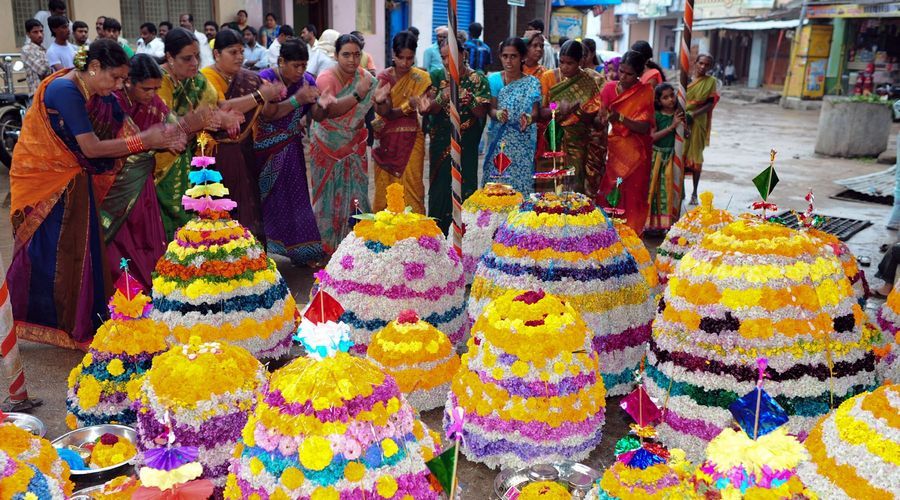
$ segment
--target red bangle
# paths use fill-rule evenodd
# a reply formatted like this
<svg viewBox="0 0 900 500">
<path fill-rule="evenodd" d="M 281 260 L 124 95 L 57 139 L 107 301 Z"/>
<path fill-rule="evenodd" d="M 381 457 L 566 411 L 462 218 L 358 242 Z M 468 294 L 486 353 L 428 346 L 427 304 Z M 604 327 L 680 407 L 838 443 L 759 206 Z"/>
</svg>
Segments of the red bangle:
<svg viewBox="0 0 900 500">
<path fill-rule="evenodd" d="M 144 146 L 141 139 L 137 134 L 133 136 L 129 136 L 125 138 L 126 145 L 130 153 L 134 154 L 142 152 L 144 150 Z"/>
</svg>

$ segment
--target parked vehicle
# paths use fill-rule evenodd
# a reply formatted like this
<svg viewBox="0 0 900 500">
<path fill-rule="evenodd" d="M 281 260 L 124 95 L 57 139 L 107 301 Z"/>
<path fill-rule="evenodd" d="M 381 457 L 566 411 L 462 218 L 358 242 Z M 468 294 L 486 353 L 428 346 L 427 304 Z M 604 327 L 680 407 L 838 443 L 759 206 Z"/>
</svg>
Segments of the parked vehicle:
<svg viewBox="0 0 900 500">
<path fill-rule="evenodd" d="M 892 111 L 892 117 L 894 122 L 900 121 L 900 85 L 896 84 L 883 84 L 876 88 L 875 93 L 891 103 Z"/>
<path fill-rule="evenodd" d="M 15 86 L 14 73 L 20 71 L 24 68 L 24 64 L 20 59 L 13 63 L 11 56 L 6 56 L 0 69 L 3 73 L 6 84 L 5 92 L 0 93 L 0 162 L 8 168 L 11 166 L 12 154 L 20 133 L 25 113 L 30 103 L 30 96 L 26 93 L 15 93 Z"/>
</svg>

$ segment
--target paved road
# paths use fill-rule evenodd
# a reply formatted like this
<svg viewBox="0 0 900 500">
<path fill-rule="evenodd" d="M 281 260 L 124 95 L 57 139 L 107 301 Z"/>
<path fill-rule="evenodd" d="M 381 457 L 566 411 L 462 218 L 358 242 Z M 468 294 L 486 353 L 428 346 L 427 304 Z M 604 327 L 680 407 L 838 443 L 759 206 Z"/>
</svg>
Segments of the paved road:
<svg viewBox="0 0 900 500">
<path fill-rule="evenodd" d="M 877 223 L 853 238 L 848 244 L 855 253 L 871 257 L 874 266 L 866 271 L 871 276 L 880 257 L 877 248 L 882 242 L 892 242 L 896 234 L 883 230 L 883 222 L 889 212 L 886 206 L 834 200 L 828 197 L 842 190 L 832 181 L 848 176 L 874 172 L 885 168 L 870 161 L 817 158 L 813 153 L 818 112 L 785 110 L 773 105 L 726 101 L 721 102 L 714 118 L 712 144 L 707 151 L 701 189 L 714 191 L 717 205 L 726 205 L 734 212 L 740 212 L 759 197 L 750 180 L 767 165 L 769 149 L 778 150 L 777 170 L 781 181 L 770 200 L 783 207 L 804 210 L 804 195 L 811 186 L 816 192 L 818 211 L 825 214 L 871 220 Z M 44 399 L 45 405 L 34 413 L 48 425 L 48 436 L 55 437 L 64 432 L 66 378 L 69 371 L 81 359 L 81 353 L 23 342 L 29 389 L 33 395 Z M 626 432 L 628 423 L 616 400 L 609 401 L 603 442 L 586 463 L 597 468 L 611 462 L 614 442 Z M 464 499 L 488 499 L 495 473 L 483 466 L 463 461 L 460 468 L 460 479 L 465 489 Z M 286 260 L 278 260 L 278 265 L 299 303 L 307 302 L 312 279 L 312 270 L 292 267 Z M 0 252 L 8 264 L 12 250 L 12 239 L 8 236 L 0 242 Z M 440 409 L 425 413 L 424 420 L 435 428 L 440 428 Z M 8 179 L 4 176 L 0 181 L 0 200 L 8 193 Z M 8 219 L 5 215 L 0 222 L 0 234 L 10 235 Z M 648 247 L 654 248 L 659 242 L 647 240 Z"/>
</svg>

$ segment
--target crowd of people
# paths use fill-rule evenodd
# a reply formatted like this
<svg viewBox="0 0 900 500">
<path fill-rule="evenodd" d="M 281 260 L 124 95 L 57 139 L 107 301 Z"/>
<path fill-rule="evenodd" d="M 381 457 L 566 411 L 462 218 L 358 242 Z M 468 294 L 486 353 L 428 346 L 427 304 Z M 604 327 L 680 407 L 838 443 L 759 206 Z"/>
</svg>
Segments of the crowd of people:
<svg viewBox="0 0 900 500">
<path fill-rule="evenodd" d="M 22 48 L 34 94 L 11 165 L 11 209 L 16 245 L 8 276 L 19 337 L 66 346 L 84 345 L 102 320 L 121 259 L 129 259 L 130 274 L 148 289 L 155 263 L 189 215 L 182 206 L 200 131 L 211 133 L 218 171 L 237 206 L 232 215 L 273 253 L 283 255 L 299 266 L 320 267 L 350 230 L 354 214 L 384 209 L 386 188 L 395 181 L 403 184 L 411 210 L 432 215 L 446 232 L 452 223 L 450 144 L 451 133 L 448 29 L 440 27 L 420 66 L 415 63 L 420 33 L 412 27 L 392 38 L 390 66 L 378 72 L 362 34 L 303 27 L 298 36 L 269 13 L 261 30 L 248 25 L 246 12 L 240 10 L 235 21 L 221 27 L 210 21 L 198 32 L 191 13 L 181 14 L 178 25 L 144 23 L 134 47 L 120 38 L 122 25 L 111 17 L 97 19 L 95 40 L 87 43 L 85 22 L 71 23 L 82 34 L 73 41 L 63 1 L 50 0 L 48 15 L 25 21 L 29 42 Z M 563 165 L 576 171 L 569 188 L 589 195 L 605 206 L 607 194 L 617 185 L 627 221 L 635 231 L 667 228 L 679 217 L 683 177 L 672 161 L 675 125 L 690 122 L 686 165 L 698 179 L 716 93 L 706 55 L 698 59 L 686 110 L 679 109 L 647 42 L 638 43 L 619 60 L 605 61 L 601 72 L 593 44 L 568 39 L 550 58 L 542 21 L 534 20 L 522 37 L 508 38 L 497 50 L 503 70 L 484 75 L 495 54 L 480 40 L 481 25 L 455 35 L 459 48 L 462 195 L 464 200 L 486 181 L 502 181 L 527 194 L 547 187 L 535 184 L 534 173 L 550 166 L 548 132 L 555 132 Z M 512 160 L 502 175 L 493 161 L 500 152 Z M 369 199 L 369 162 L 374 163 L 374 204 Z M 44 21 L 53 35 L 52 46 L 45 51 Z"/>
</svg>

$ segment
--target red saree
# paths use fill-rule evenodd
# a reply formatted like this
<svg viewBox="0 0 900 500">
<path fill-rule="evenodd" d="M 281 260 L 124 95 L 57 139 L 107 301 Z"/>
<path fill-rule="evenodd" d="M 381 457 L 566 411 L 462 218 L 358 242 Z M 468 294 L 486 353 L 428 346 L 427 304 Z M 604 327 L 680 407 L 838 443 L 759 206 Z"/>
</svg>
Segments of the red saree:
<svg viewBox="0 0 900 500">
<path fill-rule="evenodd" d="M 642 232 L 649 215 L 648 195 L 650 180 L 652 140 L 650 133 L 638 134 L 627 128 L 623 123 L 617 121 L 612 124 L 612 128 L 608 138 L 608 156 L 605 174 L 600 188 L 599 203 L 606 205 L 605 195 L 615 187 L 617 178 L 622 178 L 619 208 L 624 210 L 627 223 L 639 236 Z M 599 95 L 594 97 L 586 106 L 591 112 L 599 107 L 616 112 L 633 121 L 653 123 L 654 118 L 653 97 L 654 90 L 646 84 L 639 83 L 626 90 L 620 95 L 617 91 L 617 82 L 607 82 Z"/>
</svg>

